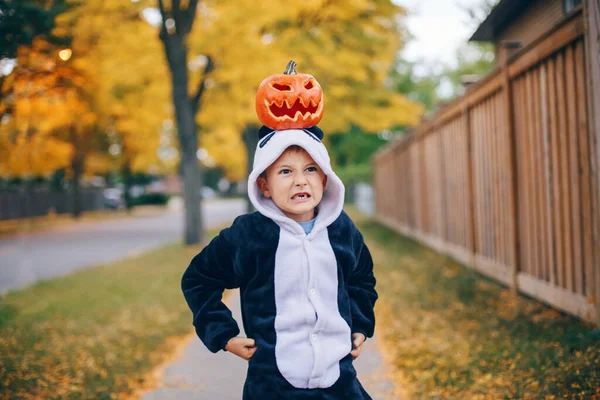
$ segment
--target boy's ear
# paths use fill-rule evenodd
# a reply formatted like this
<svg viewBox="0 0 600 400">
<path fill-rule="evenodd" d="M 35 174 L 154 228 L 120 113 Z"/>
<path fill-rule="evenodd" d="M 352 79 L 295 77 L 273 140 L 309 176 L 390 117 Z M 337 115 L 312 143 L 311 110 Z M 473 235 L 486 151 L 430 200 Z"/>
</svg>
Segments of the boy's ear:
<svg viewBox="0 0 600 400">
<path fill-rule="evenodd" d="M 272 197 L 271 196 L 266 179 L 264 177 L 260 176 L 259 176 L 256 181 L 259 188 L 264 196 L 268 198 L 268 197 Z"/>
<path fill-rule="evenodd" d="M 328 179 L 327 175 L 323 175 L 323 189 L 325 189 Z"/>
</svg>

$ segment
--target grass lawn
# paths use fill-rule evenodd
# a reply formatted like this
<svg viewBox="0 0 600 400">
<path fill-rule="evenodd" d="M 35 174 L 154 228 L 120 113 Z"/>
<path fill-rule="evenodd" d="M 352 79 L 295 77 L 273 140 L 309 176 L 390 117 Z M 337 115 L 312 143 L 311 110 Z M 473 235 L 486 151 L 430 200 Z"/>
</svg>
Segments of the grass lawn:
<svg viewBox="0 0 600 400">
<path fill-rule="evenodd" d="M 600 334 L 591 326 L 525 297 L 514 298 L 507 289 L 475 272 L 380 225 L 360 218 L 353 212 L 353 217 L 364 234 L 375 261 L 377 284 L 380 300 L 376 306 L 377 331 L 398 384 L 417 399 L 560 399 L 564 398 L 585 399 L 600 398 Z"/>
<path fill-rule="evenodd" d="M 415 399 L 592 398 L 600 393 L 600 339 L 588 325 L 524 297 L 513 298 L 508 290 L 449 259 L 400 236 L 393 231 L 351 214 L 364 234 L 375 261 L 380 297 L 376 307 L 378 334 L 399 385 Z M 199 249 L 170 245 L 135 258 L 109 265 L 83 270 L 69 276 L 53 279 L 0 297 L 0 399 L 37 398 L 57 399 L 122 398 L 151 385 L 146 379 L 155 367 L 170 357 L 182 337 L 192 332 L 191 316 L 179 288 L 182 271 Z"/>
<path fill-rule="evenodd" d="M 170 245 L 138 257 L 109 265 L 83 270 L 68 276 L 45 281 L 20 291 L 11 292 L 0 298 L 0 399 L 34 398 L 55 399 L 96 399 L 121 398 L 144 386 L 144 378 L 173 352 L 178 342 L 167 338 L 182 337 L 192 332 L 191 315 L 180 290 L 181 275 L 199 248 L 185 248 L 181 245 Z"/>
</svg>

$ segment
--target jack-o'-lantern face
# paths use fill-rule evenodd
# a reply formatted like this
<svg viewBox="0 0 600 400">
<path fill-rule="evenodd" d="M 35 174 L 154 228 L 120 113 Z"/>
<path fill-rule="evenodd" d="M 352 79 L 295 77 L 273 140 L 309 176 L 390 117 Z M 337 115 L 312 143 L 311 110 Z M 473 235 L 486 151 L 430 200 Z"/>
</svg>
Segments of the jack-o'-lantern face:
<svg viewBox="0 0 600 400">
<path fill-rule="evenodd" d="M 284 74 L 278 74 L 267 77 L 259 86 L 256 96 L 256 112 L 261 122 L 267 127 L 278 130 L 295 128 L 300 129 L 311 127 L 319 123 L 323 115 L 323 93 L 321 87 L 314 77 L 308 74 L 297 74 L 294 69 L 295 63 L 291 60 Z"/>
</svg>

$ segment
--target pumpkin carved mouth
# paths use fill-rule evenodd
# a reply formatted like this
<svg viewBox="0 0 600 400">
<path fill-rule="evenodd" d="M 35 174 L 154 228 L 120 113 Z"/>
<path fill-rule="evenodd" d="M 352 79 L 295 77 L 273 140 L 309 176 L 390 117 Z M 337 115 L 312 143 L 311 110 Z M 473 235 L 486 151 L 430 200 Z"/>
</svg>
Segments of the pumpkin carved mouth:
<svg viewBox="0 0 600 400">
<path fill-rule="evenodd" d="M 304 116 L 304 118 L 307 118 L 318 110 L 318 105 L 315 101 L 311 99 L 307 107 L 304 105 L 300 98 L 297 98 L 290 107 L 287 99 L 283 101 L 279 105 L 274 101 L 270 104 L 266 103 L 272 115 L 278 118 L 282 118 L 287 117 L 293 120 L 297 119 L 300 116 Z"/>
</svg>

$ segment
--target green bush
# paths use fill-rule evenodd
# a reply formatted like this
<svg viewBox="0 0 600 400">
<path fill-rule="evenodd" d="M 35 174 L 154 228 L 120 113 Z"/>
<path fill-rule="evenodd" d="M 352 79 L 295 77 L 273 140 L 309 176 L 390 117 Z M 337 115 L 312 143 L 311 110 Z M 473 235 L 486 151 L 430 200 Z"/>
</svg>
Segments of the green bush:
<svg viewBox="0 0 600 400">
<path fill-rule="evenodd" d="M 344 184 L 346 190 L 345 197 L 345 203 L 351 204 L 355 202 L 354 188 L 357 183 L 372 183 L 372 168 L 370 163 L 363 163 L 361 164 L 352 165 L 334 168 L 336 173 Z"/>
<path fill-rule="evenodd" d="M 368 183 L 372 183 L 372 167 L 370 162 L 366 162 L 361 164 L 351 165 L 340 167 L 335 168 L 335 172 L 345 185 L 353 185 L 361 182 Z"/>
<path fill-rule="evenodd" d="M 166 205 L 168 201 L 170 196 L 166 194 L 162 193 L 145 193 L 132 200 L 134 206 L 143 205 Z"/>
</svg>

